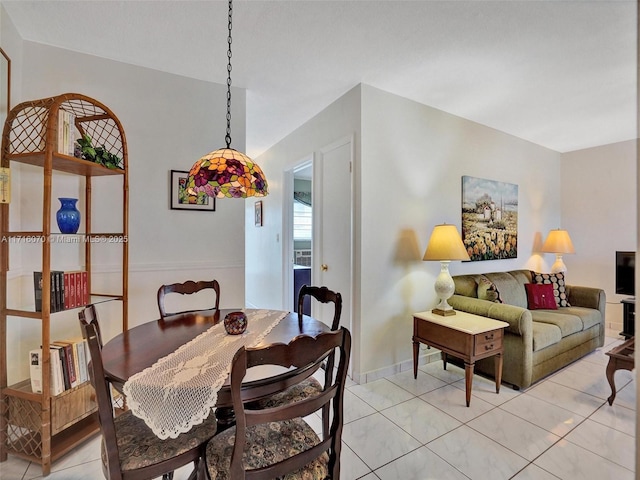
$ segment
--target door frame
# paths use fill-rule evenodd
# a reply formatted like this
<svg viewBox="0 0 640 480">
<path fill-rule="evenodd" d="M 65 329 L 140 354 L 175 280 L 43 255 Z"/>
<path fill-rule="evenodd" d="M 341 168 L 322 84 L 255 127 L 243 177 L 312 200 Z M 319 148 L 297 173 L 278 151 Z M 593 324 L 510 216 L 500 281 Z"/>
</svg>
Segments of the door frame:
<svg viewBox="0 0 640 480">
<path fill-rule="evenodd" d="M 285 310 L 294 305 L 295 295 L 293 291 L 294 283 L 294 275 L 293 271 L 294 259 L 293 218 L 293 205 L 294 183 L 295 172 L 310 166 L 312 167 L 312 202 L 315 201 L 314 196 L 315 169 L 314 164 L 314 155 L 310 154 L 296 162 L 284 172 L 283 199 L 283 241 L 283 269 L 282 276 L 284 285 L 283 292 L 283 303 Z M 311 248 L 313 257 L 314 239 L 315 232 L 312 229 L 312 243 Z"/>
</svg>

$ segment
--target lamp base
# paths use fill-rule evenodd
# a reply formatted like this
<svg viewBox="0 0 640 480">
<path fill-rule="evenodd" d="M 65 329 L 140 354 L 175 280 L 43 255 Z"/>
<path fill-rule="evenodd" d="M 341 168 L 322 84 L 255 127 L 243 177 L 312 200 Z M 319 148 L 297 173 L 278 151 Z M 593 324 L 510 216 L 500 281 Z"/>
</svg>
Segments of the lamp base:
<svg viewBox="0 0 640 480">
<path fill-rule="evenodd" d="M 444 316 L 451 316 L 456 315 L 456 314 L 455 310 L 452 309 L 448 310 L 444 310 L 436 308 L 434 308 L 433 310 L 432 308 L 432 313 L 437 315 Z"/>
<path fill-rule="evenodd" d="M 566 274 L 567 268 L 563 261 L 562 254 L 556 254 L 556 260 L 552 266 L 551 269 L 551 273 L 561 273 Z"/>
</svg>

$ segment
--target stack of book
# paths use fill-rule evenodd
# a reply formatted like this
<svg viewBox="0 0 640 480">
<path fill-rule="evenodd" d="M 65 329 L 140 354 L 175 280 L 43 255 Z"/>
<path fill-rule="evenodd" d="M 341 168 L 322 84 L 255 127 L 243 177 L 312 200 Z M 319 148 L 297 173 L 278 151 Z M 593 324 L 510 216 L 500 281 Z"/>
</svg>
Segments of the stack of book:
<svg viewBox="0 0 640 480">
<path fill-rule="evenodd" d="M 79 307 L 89 304 L 88 279 L 88 273 L 85 271 L 72 271 L 68 272 L 60 271 L 51 271 L 50 308 L 51 313 L 58 312 L 67 309 Z M 42 312 L 42 272 L 34 272 L 34 281 L 35 311 Z"/>
<path fill-rule="evenodd" d="M 58 395 L 66 390 L 71 389 L 89 380 L 88 369 L 87 365 L 90 359 L 87 341 L 81 338 L 56 341 L 50 345 L 50 360 L 51 364 L 50 373 L 50 395 Z M 42 393 L 42 348 L 29 351 L 30 361 L 30 368 L 31 388 L 34 393 Z"/>
</svg>

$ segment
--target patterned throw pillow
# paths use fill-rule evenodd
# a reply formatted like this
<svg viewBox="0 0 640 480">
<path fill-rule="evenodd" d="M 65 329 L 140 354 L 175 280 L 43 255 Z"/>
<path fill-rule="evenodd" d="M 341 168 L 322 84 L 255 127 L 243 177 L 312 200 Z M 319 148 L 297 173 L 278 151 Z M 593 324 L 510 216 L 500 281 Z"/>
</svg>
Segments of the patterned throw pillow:
<svg viewBox="0 0 640 480">
<path fill-rule="evenodd" d="M 479 276 L 478 283 L 477 296 L 479 299 L 486 300 L 497 303 L 503 303 L 500 294 L 495 285 L 495 284 L 485 277 Z"/>
<path fill-rule="evenodd" d="M 566 291 L 564 273 L 554 273 L 548 274 L 531 271 L 532 279 L 533 283 L 542 284 L 551 284 L 553 287 L 553 291 L 557 307 L 570 307 Z"/>
</svg>

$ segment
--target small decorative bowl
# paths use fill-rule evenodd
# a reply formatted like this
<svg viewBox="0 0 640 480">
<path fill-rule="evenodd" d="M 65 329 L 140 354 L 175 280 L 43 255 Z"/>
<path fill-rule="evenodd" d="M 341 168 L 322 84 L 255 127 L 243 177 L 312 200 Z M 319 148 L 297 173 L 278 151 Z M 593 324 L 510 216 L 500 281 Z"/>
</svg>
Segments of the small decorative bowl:
<svg viewBox="0 0 640 480">
<path fill-rule="evenodd" d="M 224 319 L 224 326 L 227 333 L 231 335 L 237 335 L 241 334 L 245 332 L 247 327 L 247 318 L 244 312 L 238 311 L 236 312 L 232 312 L 226 315 Z"/>
</svg>

